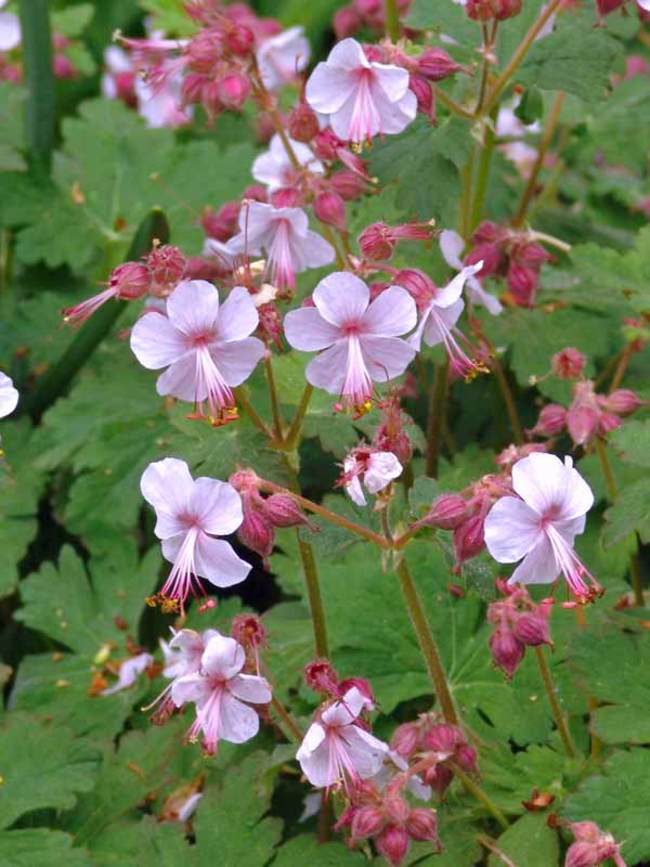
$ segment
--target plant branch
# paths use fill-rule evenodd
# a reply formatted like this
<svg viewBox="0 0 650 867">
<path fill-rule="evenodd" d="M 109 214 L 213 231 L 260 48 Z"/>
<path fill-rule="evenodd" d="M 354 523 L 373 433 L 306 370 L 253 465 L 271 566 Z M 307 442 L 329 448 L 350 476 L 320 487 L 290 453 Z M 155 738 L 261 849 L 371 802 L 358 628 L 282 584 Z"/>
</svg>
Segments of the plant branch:
<svg viewBox="0 0 650 867">
<path fill-rule="evenodd" d="M 249 417 L 254 426 L 264 434 L 273 443 L 275 443 L 274 433 L 262 419 L 249 402 L 244 390 L 241 386 L 234 389 L 236 399 L 237 403 Z"/>
<path fill-rule="evenodd" d="M 544 650 L 543 646 L 536 646 L 534 649 L 540 674 L 557 728 L 563 743 L 565 751 L 570 758 L 576 758 L 577 754 L 576 749 L 573 743 L 565 717 L 558 700 L 557 692 Z"/>
<path fill-rule="evenodd" d="M 48 0 L 20 0 L 19 8 L 25 80 L 28 92 L 26 107 L 26 140 L 32 165 L 43 173 L 49 173 L 54 145 L 56 108 L 55 89 L 52 60 L 52 44 L 50 22 L 48 8 Z"/>
<path fill-rule="evenodd" d="M 288 430 L 284 439 L 284 445 L 287 450 L 292 449 L 296 444 L 301 432 L 302 426 L 313 392 L 313 386 L 307 383 L 304 389 L 294 418 Z"/>
<path fill-rule="evenodd" d="M 504 830 L 510 826 L 508 820 L 500 809 L 477 783 L 461 768 L 454 762 L 448 761 L 447 763 L 468 793 L 474 796 L 486 809 Z"/>
<path fill-rule="evenodd" d="M 475 120 L 475 116 L 471 110 L 467 109 L 451 97 L 440 87 L 438 85 L 432 84 L 432 89 L 437 100 L 443 104 L 450 112 L 458 116 L 471 121 Z"/>
<path fill-rule="evenodd" d="M 297 743 L 302 742 L 303 734 L 300 728 L 288 710 L 284 706 L 280 700 L 273 696 L 271 706 L 282 724 L 283 731 L 290 741 Z"/>
<path fill-rule="evenodd" d="M 500 361 L 496 353 L 496 350 L 492 347 L 493 352 L 491 362 L 491 366 L 496 378 L 498 386 L 503 398 L 513 435 L 516 444 L 522 444 L 524 441 L 524 433 L 511 389 Z"/>
<path fill-rule="evenodd" d="M 441 364 L 436 364 L 433 382 L 431 386 L 427 420 L 426 475 L 434 478 L 437 477 L 440 446 L 440 436 L 444 414 L 446 409 L 446 401 L 448 390 L 448 360 Z"/>
<path fill-rule="evenodd" d="M 281 441 L 283 437 L 283 424 L 280 412 L 277 392 L 270 354 L 266 354 L 264 360 L 264 364 L 271 406 L 274 433 L 276 438 Z"/>
</svg>

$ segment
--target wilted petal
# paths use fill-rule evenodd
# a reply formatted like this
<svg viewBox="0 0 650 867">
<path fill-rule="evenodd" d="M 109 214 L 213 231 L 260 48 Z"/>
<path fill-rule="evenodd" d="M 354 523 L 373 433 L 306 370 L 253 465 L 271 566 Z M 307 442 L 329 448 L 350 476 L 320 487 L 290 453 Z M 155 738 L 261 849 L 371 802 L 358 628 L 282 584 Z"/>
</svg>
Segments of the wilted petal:
<svg viewBox="0 0 650 867">
<path fill-rule="evenodd" d="M 400 475 L 403 469 L 401 464 L 395 455 L 391 452 L 375 452 L 370 457 L 368 463 L 368 468 L 364 475 L 364 485 L 370 493 L 375 494 L 384 489 L 389 483 Z"/>
</svg>

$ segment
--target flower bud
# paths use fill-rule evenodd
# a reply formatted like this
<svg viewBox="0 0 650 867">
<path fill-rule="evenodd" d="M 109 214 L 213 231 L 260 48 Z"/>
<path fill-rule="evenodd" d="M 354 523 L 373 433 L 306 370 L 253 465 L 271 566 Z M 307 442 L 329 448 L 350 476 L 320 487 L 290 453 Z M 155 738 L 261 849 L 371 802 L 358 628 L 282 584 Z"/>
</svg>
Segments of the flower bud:
<svg viewBox="0 0 650 867">
<path fill-rule="evenodd" d="M 346 692 L 353 688 L 357 689 L 365 699 L 365 706 L 372 710 L 375 704 L 375 697 L 368 679 L 357 677 L 343 679 L 338 685 L 338 693 L 340 697 L 344 696 Z"/>
<path fill-rule="evenodd" d="M 332 161 L 336 159 L 338 150 L 344 144 L 333 132 L 330 128 L 322 129 L 313 139 L 312 144 L 313 151 L 320 160 Z"/>
<path fill-rule="evenodd" d="M 392 236 L 391 229 L 387 224 L 379 222 L 366 227 L 358 237 L 358 241 L 362 254 L 367 258 L 374 261 L 380 261 L 389 259 L 392 255 L 395 245 L 395 241 Z"/>
<path fill-rule="evenodd" d="M 508 286 L 516 304 L 522 307 L 533 307 L 539 280 L 539 275 L 536 269 L 529 266 L 523 265 L 516 261 L 511 261 L 509 267 L 507 275 Z"/>
<path fill-rule="evenodd" d="M 409 88 L 416 96 L 418 112 L 425 115 L 434 123 L 436 119 L 436 106 L 434 94 L 431 86 L 428 80 L 422 76 L 415 74 L 411 74 L 409 80 Z"/>
<path fill-rule="evenodd" d="M 404 824 L 408 818 L 410 811 L 409 805 L 401 795 L 391 794 L 384 797 L 384 811 L 387 818 L 390 823 L 398 825 Z"/>
<path fill-rule="evenodd" d="M 406 828 L 411 838 L 420 841 L 438 841 L 438 826 L 437 817 L 435 811 L 424 808 L 413 808 L 410 813 L 406 824 Z"/>
<path fill-rule="evenodd" d="M 195 73 L 210 75 L 221 54 L 222 35 L 212 27 L 200 30 L 190 41 L 185 48 L 185 54 L 190 70 Z"/>
<path fill-rule="evenodd" d="M 242 200 L 249 200 L 264 203 L 268 203 L 268 194 L 266 188 L 260 184 L 251 184 L 245 188 L 242 196 Z"/>
<path fill-rule="evenodd" d="M 267 515 L 275 527 L 282 528 L 293 527 L 310 523 L 300 508 L 290 496 L 286 494 L 273 494 L 264 501 L 264 508 Z"/>
<path fill-rule="evenodd" d="M 453 771 L 444 764 L 437 764 L 424 771 L 422 775 L 424 783 L 432 788 L 440 797 L 444 796 L 446 791 L 453 779 Z"/>
<path fill-rule="evenodd" d="M 590 406 L 580 405 L 576 406 L 572 405 L 568 410 L 566 418 L 568 431 L 573 441 L 576 445 L 583 445 L 591 439 L 597 432 L 599 421 L 599 413 L 597 409 Z"/>
<path fill-rule="evenodd" d="M 416 750 L 420 735 L 420 729 L 417 723 L 411 722 L 399 725 L 394 732 L 390 742 L 390 748 L 401 756 L 407 758 Z"/>
<path fill-rule="evenodd" d="M 316 136 L 319 131 L 319 125 L 317 116 L 310 106 L 304 102 L 300 102 L 290 113 L 287 121 L 290 137 L 297 142 L 308 143 Z"/>
<path fill-rule="evenodd" d="M 115 297 L 125 300 L 132 300 L 144 296 L 149 290 L 151 284 L 152 276 L 149 269 L 145 264 L 137 262 L 126 262 L 113 269 L 109 278 L 109 287 L 115 291 Z"/>
<path fill-rule="evenodd" d="M 548 404 L 541 410 L 536 425 L 528 432 L 544 436 L 554 436 L 560 433 L 565 427 L 567 419 L 567 410 L 559 404 Z"/>
<path fill-rule="evenodd" d="M 291 187 L 288 187 L 276 190 L 270 195 L 270 201 L 273 206 L 278 208 L 287 207 L 298 207 L 302 205 L 303 201 L 303 195 L 299 189 Z"/>
<path fill-rule="evenodd" d="M 474 774 L 478 773 L 478 758 L 476 750 L 471 745 L 464 743 L 458 747 L 455 756 L 456 761 L 461 768 L 467 772 Z"/>
<path fill-rule="evenodd" d="M 477 272 L 477 277 L 486 277 L 491 276 L 499 272 L 502 261 L 502 253 L 498 245 L 492 241 L 476 244 L 473 248 L 464 258 L 464 264 L 469 265 L 477 264 L 483 262 L 481 270 Z"/>
<path fill-rule="evenodd" d="M 418 73 L 431 81 L 439 81 L 459 71 L 462 67 L 448 55 L 443 49 L 435 47 L 430 47 L 425 49 L 417 59 L 417 69 Z"/>
<path fill-rule="evenodd" d="M 368 185 L 364 178 L 354 171 L 344 169 L 334 173 L 329 179 L 331 188 L 337 193 L 346 201 L 354 200 L 358 198 L 366 192 Z"/>
<path fill-rule="evenodd" d="M 436 296 L 437 291 L 437 287 L 428 275 L 419 269 L 413 268 L 401 269 L 394 277 L 394 282 L 398 285 L 406 289 L 413 298 L 420 309 L 428 305 L 432 299 Z"/>
<path fill-rule="evenodd" d="M 155 294 L 168 294 L 183 278 L 186 266 L 186 258 L 178 247 L 171 245 L 155 246 L 147 258 L 147 263 L 151 272 L 153 286 L 151 291 Z"/>
<path fill-rule="evenodd" d="M 197 73 L 189 73 L 183 77 L 181 88 L 181 105 L 187 105 L 196 104 L 202 102 L 204 88 L 208 79 L 204 75 Z"/>
<path fill-rule="evenodd" d="M 643 401 L 631 390 L 627 389 L 617 389 L 608 395 L 599 398 L 600 405 L 608 411 L 623 416 L 633 413 L 643 405 Z"/>
<path fill-rule="evenodd" d="M 340 9 L 335 13 L 333 21 L 333 28 L 338 41 L 355 34 L 362 27 L 362 21 L 361 17 L 353 5 L 349 5 Z"/>
<path fill-rule="evenodd" d="M 75 78 L 77 74 L 77 69 L 69 58 L 64 54 L 60 53 L 56 53 L 53 58 L 53 72 L 56 79 L 63 80 L 69 80 Z"/>
<path fill-rule="evenodd" d="M 408 852 L 409 846 L 409 835 L 405 829 L 392 825 L 388 825 L 375 839 L 375 843 L 377 850 L 389 863 L 393 867 L 399 867 Z"/>
<path fill-rule="evenodd" d="M 275 535 L 273 527 L 268 519 L 251 495 L 244 494 L 242 498 L 244 518 L 237 531 L 237 535 L 241 542 L 264 558 L 268 557 L 272 552 L 275 539 Z"/>
<path fill-rule="evenodd" d="M 338 695 L 338 676 L 335 670 L 331 664 L 327 659 L 318 659 L 306 665 L 303 673 L 306 684 L 309 688 L 316 692 L 321 692 L 333 695 Z"/>
<path fill-rule="evenodd" d="M 240 56 L 245 56 L 251 53 L 255 45 L 255 37 L 251 29 L 243 23 L 238 22 L 231 27 L 225 34 L 224 43 L 225 47 L 233 54 Z"/>
<path fill-rule="evenodd" d="M 625 0 L 596 0 L 597 4 L 598 11 L 600 15 L 606 15 L 619 8 L 624 4 Z"/>
<path fill-rule="evenodd" d="M 534 243 L 526 243 L 518 249 L 516 256 L 517 260 L 522 264 L 538 270 L 542 265 L 551 260 L 551 256 L 541 245 Z"/>
<path fill-rule="evenodd" d="M 622 425 L 622 421 L 619 416 L 608 412 L 603 412 L 599 414 L 598 433 L 601 436 L 605 436 Z"/>
<path fill-rule="evenodd" d="M 526 646 L 538 646 L 544 644 L 552 644 L 550 633 L 548 618 L 538 608 L 534 611 L 524 612 L 519 613 L 516 617 L 513 624 L 513 634 L 517 640 Z"/>
<path fill-rule="evenodd" d="M 478 515 L 468 519 L 454 529 L 453 541 L 458 566 L 459 565 L 477 555 L 484 549 L 484 516 Z"/>
<path fill-rule="evenodd" d="M 583 373 L 587 360 L 583 353 L 573 347 L 568 347 L 553 355 L 551 359 L 551 368 L 553 373 L 558 377 L 562 379 L 577 379 Z"/>
<path fill-rule="evenodd" d="M 593 843 L 583 842 L 576 842 L 571 845 L 567 851 L 564 863 L 565 867 L 597 867 L 602 863 L 597 848 Z"/>
<path fill-rule="evenodd" d="M 205 209 L 201 218 L 201 222 L 206 236 L 224 242 L 230 239 L 238 230 L 238 220 L 241 206 L 238 200 L 224 203 L 216 212 L 209 208 Z"/>
<path fill-rule="evenodd" d="M 436 528 L 451 530 L 457 528 L 466 518 L 468 507 L 466 501 L 460 494 L 449 493 L 440 495 L 433 503 L 430 509 L 420 523 Z"/>
<path fill-rule="evenodd" d="M 489 644 L 492 657 L 494 664 L 504 672 L 510 680 L 514 674 L 524 656 L 525 649 L 522 643 L 516 639 L 512 631 L 508 628 L 500 625 L 493 633 L 490 638 Z"/>
<path fill-rule="evenodd" d="M 328 225 L 332 225 L 341 230 L 345 230 L 346 224 L 346 210 L 344 201 L 339 194 L 333 191 L 325 191 L 318 194 L 315 198 L 313 204 L 314 215 L 322 222 Z"/>
<path fill-rule="evenodd" d="M 385 822 L 382 812 L 379 808 L 372 806 L 362 806 L 355 810 L 350 825 L 350 832 L 353 839 L 356 840 L 374 836 L 381 830 Z"/>
<path fill-rule="evenodd" d="M 251 85 L 249 80 L 245 75 L 236 72 L 232 72 L 217 80 L 217 91 L 218 99 L 225 108 L 232 110 L 240 110 L 250 95 L 251 93 Z"/>
<path fill-rule="evenodd" d="M 452 724 L 444 723 L 432 724 L 424 733 L 423 742 L 426 749 L 442 754 L 452 755 L 460 743 L 464 742 L 464 737 L 459 727 Z"/>
</svg>

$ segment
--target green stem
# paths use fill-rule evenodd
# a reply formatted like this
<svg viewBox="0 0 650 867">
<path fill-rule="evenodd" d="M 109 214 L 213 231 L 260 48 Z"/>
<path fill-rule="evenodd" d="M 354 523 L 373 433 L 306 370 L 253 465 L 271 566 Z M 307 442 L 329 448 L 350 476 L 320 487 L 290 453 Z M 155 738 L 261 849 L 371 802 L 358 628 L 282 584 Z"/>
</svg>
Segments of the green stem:
<svg viewBox="0 0 650 867">
<path fill-rule="evenodd" d="M 509 827 L 509 822 L 503 813 L 479 785 L 461 768 L 454 762 L 448 761 L 447 763 L 467 791 L 480 802 L 504 830 Z"/>
<path fill-rule="evenodd" d="M 49 173 L 54 145 L 56 108 L 55 101 L 55 87 L 52 63 L 52 51 L 50 22 L 48 10 L 48 0 L 20 0 L 19 6 L 25 81 L 28 92 L 28 98 L 26 106 L 26 140 L 32 165 L 38 170 L 44 173 Z"/>
<path fill-rule="evenodd" d="M 461 173 L 462 188 L 459 209 L 459 233 L 465 240 L 469 240 L 471 217 L 472 191 L 473 167 L 475 160 L 476 148 L 472 148 L 470 155 Z"/>
<path fill-rule="evenodd" d="M 270 398 L 274 432 L 276 438 L 281 441 L 283 437 L 283 424 L 280 412 L 277 392 L 272 365 L 271 356 L 267 354 L 264 360 L 264 364 Z"/>
<path fill-rule="evenodd" d="M 459 720 L 448 685 L 438 648 L 430 628 L 416 587 L 405 559 L 401 557 L 395 569 L 414 630 L 432 682 L 438 702 L 446 721 L 451 724 L 458 725 Z"/>
<path fill-rule="evenodd" d="M 397 4 L 397 0 L 385 0 L 385 12 L 386 34 L 387 38 L 393 43 L 397 42 L 400 33 L 399 18 Z"/>
<path fill-rule="evenodd" d="M 303 736 L 302 731 L 290 713 L 276 696 L 272 697 L 271 706 L 282 724 L 283 731 L 289 740 L 295 743 L 301 743 Z"/>
<path fill-rule="evenodd" d="M 473 121 L 475 118 L 474 114 L 452 98 L 440 87 L 432 83 L 432 89 L 437 100 L 443 104 L 450 112 L 464 119 Z"/>
<path fill-rule="evenodd" d="M 484 103 L 484 114 L 492 111 L 510 80 L 525 58 L 539 33 L 559 7 L 564 0 L 550 0 L 537 19 L 530 28 L 509 61 L 506 67 L 498 78 Z"/>
<path fill-rule="evenodd" d="M 558 699 L 557 692 L 544 650 L 543 646 L 537 646 L 534 648 L 539 670 L 555 722 L 566 752 L 570 758 L 576 758 L 577 752 L 572 740 L 566 720 Z"/>
<path fill-rule="evenodd" d="M 483 144 L 479 162 L 473 202 L 469 224 L 469 235 L 473 232 L 476 226 L 480 223 L 487 193 L 491 163 L 495 145 L 495 134 L 496 110 L 490 116 L 490 122 L 486 124 Z"/>
<path fill-rule="evenodd" d="M 274 433 L 266 424 L 252 406 L 248 400 L 243 387 L 234 388 L 235 397 L 237 403 L 249 417 L 252 423 L 273 443 L 275 442 Z"/>
<path fill-rule="evenodd" d="M 284 446 L 288 451 L 294 448 L 299 438 L 303 423 L 313 392 L 313 387 L 308 382 L 304 388 L 302 396 L 294 418 L 284 439 Z"/>
<path fill-rule="evenodd" d="M 128 302 L 120 301 L 111 301 L 95 312 L 92 317 L 82 326 L 60 358 L 43 376 L 31 396 L 25 403 L 25 410 L 36 420 L 66 391 L 73 379 L 85 364 L 104 338 L 109 334 L 114 324 L 126 307 Z M 127 260 L 137 260 L 150 251 L 154 238 L 164 243 L 168 240 L 169 228 L 165 217 L 161 209 L 153 209 L 140 225 L 137 231 L 127 255 Z"/>
<path fill-rule="evenodd" d="M 442 422 L 446 407 L 446 400 L 448 388 L 448 361 L 435 367 L 434 378 L 431 388 L 427 420 L 426 476 L 435 478 L 438 473 L 438 467 L 440 444 L 440 435 L 442 427 Z"/>
<path fill-rule="evenodd" d="M 634 596 L 636 607 L 644 607 L 645 603 L 643 583 L 640 566 L 638 551 L 630 557 L 630 572 Z M 638 543 L 638 535 L 637 537 L 637 545 Z"/>
<path fill-rule="evenodd" d="M 496 378 L 499 389 L 502 395 L 511 427 L 515 443 L 520 444 L 524 443 L 524 433 L 511 389 L 500 361 L 493 347 L 493 355 L 491 361 L 491 366 Z"/>
</svg>

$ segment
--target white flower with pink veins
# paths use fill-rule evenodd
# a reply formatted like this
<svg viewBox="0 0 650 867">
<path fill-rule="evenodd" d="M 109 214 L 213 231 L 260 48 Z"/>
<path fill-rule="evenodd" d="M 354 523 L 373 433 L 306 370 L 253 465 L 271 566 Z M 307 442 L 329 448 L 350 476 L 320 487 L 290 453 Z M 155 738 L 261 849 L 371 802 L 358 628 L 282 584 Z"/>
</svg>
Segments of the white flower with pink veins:
<svg viewBox="0 0 650 867">
<path fill-rule="evenodd" d="M 398 286 L 390 286 L 370 303 L 370 290 L 363 281 L 349 272 L 334 272 L 319 282 L 313 293 L 314 307 L 304 307 L 287 313 L 284 324 L 287 341 L 296 349 L 310 352 L 324 350 L 308 364 L 306 375 L 309 384 L 341 397 L 349 407 L 361 408 L 371 399 L 375 382 L 386 382 L 402 374 L 415 356 L 415 349 L 400 337 L 413 329 L 417 319 L 415 302 L 406 290 Z"/>
<path fill-rule="evenodd" d="M 567 456 L 563 462 L 555 455 L 544 453 L 534 453 L 514 464 L 512 471 L 512 485 L 515 496 L 503 496 L 493 505 L 485 520 L 484 530 L 486 546 L 492 557 L 499 563 L 513 563 L 521 561 L 509 579 L 509 584 L 552 584 L 562 573 L 576 599 L 586 602 L 601 592 L 602 588 L 580 560 L 574 550 L 574 538 L 584 531 L 587 513 L 595 500 L 589 486 L 573 466 L 572 459 Z"/>
<path fill-rule="evenodd" d="M 18 403 L 19 397 L 19 392 L 13 385 L 12 379 L 4 373 L 0 371 L 0 418 L 10 415 L 15 409 Z"/>
<path fill-rule="evenodd" d="M 311 724 L 296 755 L 303 772 L 311 784 L 317 788 L 328 788 L 341 781 L 346 785 L 360 778 L 367 779 L 375 776 L 381 769 L 389 750 L 388 745 L 373 736 L 359 723 L 358 718 L 367 700 L 357 688 L 353 687 L 340 699 L 320 712 L 316 721 Z"/>
<path fill-rule="evenodd" d="M 396 134 L 401 132 L 414 120 L 417 110 L 417 98 L 409 88 L 409 73 L 401 67 L 368 60 L 359 42 L 352 38 L 346 38 L 337 44 L 331 51 L 327 60 L 318 64 L 307 82 L 305 93 L 306 100 L 315 111 L 328 117 L 333 132 L 342 140 L 361 144 L 380 134 Z"/>
<path fill-rule="evenodd" d="M 439 244 L 442 255 L 449 266 L 462 272 L 464 266 L 461 257 L 466 243 L 459 234 L 452 230 L 443 230 L 440 235 Z M 466 277 L 466 293 L 469 299 L 473 303 L 481 305 L 492 315 L 498 315 L 503 311 L 503 307 L 499 300 L 485 290 L 475 273 L 469 273 Z"/>
<path fill-rule="evenodd" d="M 279 135 L 275 133 L 270 142 L 269 150 L 259 155 L 255 160 L 252 167 L 252 174 L 254 179 L 266 185 L 270 193 L 280 189 L 294 186 L 301 171 L 295 168 Z M 322 175 L 325 170 L 323 165 L 315 156 L 310 148 L 305 144 L 288 139 L 289 144 L 302 169 L 307 170 L 313 174 Z"/>
<path fill-rule="evenodd" d="M 304 28 L 300 26 L 295 26 L 284 31 L 263 41 L 257 51 L 256 57 L 263 83 L 271 91 L 295 80 L 298 74 L 306 68 L 310 58 L 310 45 L 304 34 Z"/>
<path fill-rule="evenodd" d="M 376 494 L 383 490 L 395 479 L 401 475 L 403 468 L 396 456 L 392 452 L 376 450 L 370 447 L 360 446 L 349 453 L 344 460 L 342 481 L 346 492 L 355 505 L 366 506 L 366 500 L 363 487 L 371 494 Z"/>
<path fill-rule="evenodd" d="M 237 744 L 250 740 L 259 731 L 259 716 L 250 704 L 268 704 L 272 698 L 271 688 L 265 678 L 242 673 L 246 660 L 244 648 L 235 640 L 217 633 L 208 642 L 202 655 L 199 671 L 176 679 L 171 690 L 172 700 L 178 708 L 191 701 L 196 707 L 196 719 L 189 732 L 189 740 L 195 740 L 202 732 L 204 749 L 210 754 L 215 753 L 220 739 Z"/>
</svg>

